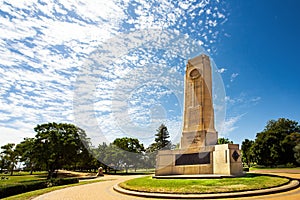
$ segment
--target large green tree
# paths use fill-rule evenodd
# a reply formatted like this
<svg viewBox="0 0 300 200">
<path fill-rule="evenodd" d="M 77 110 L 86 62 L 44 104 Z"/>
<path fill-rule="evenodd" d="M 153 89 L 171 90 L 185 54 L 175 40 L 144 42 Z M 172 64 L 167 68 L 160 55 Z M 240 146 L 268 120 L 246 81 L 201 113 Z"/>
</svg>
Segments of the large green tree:
<svg viewBox="0 0 300 200">
<path fill-rule="evenodd" d="M 4 159 L 4 163 L 6 162 L 9 172 L 10 170 L 10 175 L 13 175 L 13 172 L 16 164 L 17 164 L 19 156 L 19 154 L 15 148 L 15 144 L 13 143 L 8 143 L 8 144 L 1 146 L 2 152 L 1 152 L 3 156 L 2 157 L 3 161 Z"/>
<path fill-rule="evenodd" d="M 7 168 L 8 167 L 8 163 L 7 160 L 5 160 L 4 156 L 1 152 L 0 155 L 0 173 L 3 173 L 3 170 Z"/>
<path fill-rule="evenodd" d="M 45 124 L 37 125 L 34 129 L 36 133 L 35 139 L 34 150 L 36 153 L 36 158 L 39 164 L 44 166 L 48 172 L 48 178 L 53 178 L 55 170 L 62 168 L 64 166 L 69 166 L 75 163 L 79 157 L 85 157 L 81 155 L 83 154 L 88 155 L 84 145 L 88 145 L 88 140 L 86 134 L 84 130 L 72 124 L 62 123 L 49 123 Z"/>
<path fill-rule="evenodd" d="M 167 128 L 164 124 L 161 124 L 157 130 L 157 133 L 155 135 L 155 143 L 154 145 L 157 150 L 163 149 L 163 150 L 167 149 L 171 149 L 172 147 L 170 139 L 169 141 L 170 136 Z"/>
<path fill-rule="evenodd" d="M 294 149 L 294 156 L 296 160 L 297 163 L 300 164 L 300 143 L 299 143 L 294 147 L 293 151 Z"/>
<path fill-rule="evenodd" d="M 168 150 L 173 148 L 173 146 L 170 140 L 169 141 L 170 136 L 167 127 L 163 124 L 161 124 L 157 130 L 155 131 L 157 131 L 155 135 L 155 142 L 150 145 L 149 146 L 146 150 L 146 153 L 144 158 L 146 166 L 151 168 L 155 167 L 156 161 L 156 156 L 158 152 L 158 150 Z M 175 149 L 175 146 L 174 147 Z"/>
<path fill-rule="evenodd" d="M 36 163 L 35 156 L 36 158 L 36 151 L 34 150 L 35 140 L 34 138 L 25 138 L 21 143 L 17 144 L 16 149 L 19 152 L 20 156 L 20 161 L 23 162 L 30 171 L 30 174 L 32 174 L 34 167 Z"/>
<path fill-rule="evenodd" d="M 122 156 L 120 160 L 121 164 L 122 163 L 126 170 L 127 173 L 129 168 L 131 166 L 132 166 L 136 169 L 137 168 L 139 163 L 141 163 L 142 155 L 142 154 L 145 150 L 143 144 L 140 143 L 138 139 L 125 137 L 123 138 L 118 138 L 114 140 L 113 144 L 122 150 Z"/>
<path fill-rule="evenodd" d="M 262 165 L 273 166 L 283 164 L 292 163 L 296 163 L 294 156 L 293 157 L 294 153 L 293 149 L 300 140 L 300 127 L 296 121 L 291 120 L 283 118 L 279 118 L 278 120 L 270 120 L 267 124 L 264 130 L 256 135 L 255 143 L 253 145 L 253 152 L 257 163 Z"/>
<path fill-rule="evenodd" d="M 95 156 L 95 157 L 99 163 L 97 164 L 99 164 L 98 168 L 99 166 L 103 167 L 106 172 L 109 168 L 109 164 L 111 164 L 110 160 L 107 160 L 110 158 L 106 155 L 109 154 L 109 145 L 107 145 L 104 141 L 101 145 L 100 143 L 97 148 L 93 149 L 93 153 Z"/>
<path fill-rule="evenodd" d="M 248 167 L 250 167 L 250 163 L 252 163 L 254 159 L 253 158 L 252 145 L 253 147 L 254 142 L 253 140 L 245 139 L 242 143 L 241 149 L 242 151 L 242 157 L 243 163 L 246 163 Z"/>
<path fill-rule="evenodd" d="M 124 161 L 123 153 L 124 151 L 120 149 L 120 148 L 115 145 L 111 143 L 105 149 L 105 151 L 104 158 L 102 159 L 104 163 L 106 163 L 108 165 L 109 169 L 114 169 L 116 173 L 116 170 L 121 170 L 123 165 Z"/>
</svg>

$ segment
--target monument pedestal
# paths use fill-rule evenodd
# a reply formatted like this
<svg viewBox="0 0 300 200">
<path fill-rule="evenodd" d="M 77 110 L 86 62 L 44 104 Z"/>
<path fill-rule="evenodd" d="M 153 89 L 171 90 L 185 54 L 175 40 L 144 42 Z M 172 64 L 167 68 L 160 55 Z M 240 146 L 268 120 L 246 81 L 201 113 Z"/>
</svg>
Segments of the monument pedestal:
<svg viewBox="0 0 300 200">
<path fill-rule="evenodd" d="M 155 175 L 158 176 L 164 175 L 168 175 L 197 174 L 213 174 L 213 159 L 212 161 L 213 156 L 214 146 L 204 146 L 206 147 L 192 148 L 187 149 L 167 150 L 163 150 L 159 151 L 156 160 L 156 168 Z"/>
<path fill-rule="evenodd" d="M 155 176 L 172 175 L 180 175 L 203 174 L 233 175 L 238 176 L 243 175 L 243 171 L 241 157 L 239 148 L 239 144 L 224 144 L 222 145 L 216 145 L 194 148 L 171 150 L 163 150 L 159 151 L 156 160 L 156 167 Z"/>
<path fill-rule="evenodd" d="M 243 175 L 243 169 L 242 162 L 241 157 L 242 159 L 241 153 L 239 149 L 239 145 L 237 144 L 224 144 L 220 145 L 215 145 L 215 149 L 213 153 L 213 164 L 214 168 L 213 172 L 214 174 L 231 175 Z"/>
</svg>

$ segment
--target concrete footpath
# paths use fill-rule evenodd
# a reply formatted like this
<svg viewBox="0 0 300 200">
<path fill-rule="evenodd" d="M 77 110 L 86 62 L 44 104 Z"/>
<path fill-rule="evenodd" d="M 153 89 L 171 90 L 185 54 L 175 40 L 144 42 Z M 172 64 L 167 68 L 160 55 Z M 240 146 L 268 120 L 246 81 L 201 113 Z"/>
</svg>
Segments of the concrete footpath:
<svg viewBox="0 0 300 200">
<path fill-rule="evenodd" d="M 112 175 L 106 175 L 98 179 L 106 180 L 106 181 L 71 187 L 51 192 L 40 196 L 34 199 L 35 200 L 80 200 L 98 199 L 105 200 L 113 200 L 118 199 L 122 200 L 149 199 L 168 199 L 172 198 L 172 195 L 166 194 L 156 194 L 151 196 L 147 196 L 140 193 L 132 195 L 128 195 L 128 191 L 120 191 L 123 190 L 116 185 L 122 182 L 134 178 L 141 177 L 141 175 L 128 176 Z M 282 200 L 300 200 L 300 187 L 298 186 L 299 182 L 296 179 L 300 180 L 300 170 L 296 171 L 268 171 L 264 170 L 254 171 L 257 173 L 267 173 L 282 176 L 289 177 L 295 179 L 290 184 L 277 188 L 253 191 L 244 192 L 244 194 L 240 193 L 241 194 L 235 193 L 218 194 L 188 195 L 190 196 L 185 195 L 173 196 L 173 198 L 178 199 L 217 199 L 244 199 L 242 200 L 251 199 L 259 199 Z M 114 188 L 119 190 L 119 192 L 115 191 Z M 289 188 L 295 188 L 291 190 Z"/>
</svg>

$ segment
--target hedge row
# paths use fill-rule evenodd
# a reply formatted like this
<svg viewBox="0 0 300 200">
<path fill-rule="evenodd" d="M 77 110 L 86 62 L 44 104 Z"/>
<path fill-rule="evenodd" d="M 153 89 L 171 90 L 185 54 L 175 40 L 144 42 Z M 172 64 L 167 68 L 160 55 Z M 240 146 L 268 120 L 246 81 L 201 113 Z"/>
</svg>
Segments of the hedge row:
<svg viewBox="0 0 300 200">
<path fill-rule="evenodd" d="M 9 185 L 2 187 L 0 187 L 0 198 L 2 198 L 19 194 L 31 191 L 45 188 L 49 187 L 56 186 L 71 184 L 77 183 L 79 182 L 78 178 L 62 178 L 58 179 L 53 179 L 38 181 L 30 182 L 19 184 L 13 185 Z"/>
</svg>

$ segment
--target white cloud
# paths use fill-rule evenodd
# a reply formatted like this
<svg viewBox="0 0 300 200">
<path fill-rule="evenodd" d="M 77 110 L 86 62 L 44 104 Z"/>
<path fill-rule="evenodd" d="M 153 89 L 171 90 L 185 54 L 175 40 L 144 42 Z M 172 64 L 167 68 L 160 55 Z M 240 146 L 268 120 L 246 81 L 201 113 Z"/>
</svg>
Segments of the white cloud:
<svg viewBox="0 0 300 200">
<path fill-rule="evenodd" d="M 261 97 L 255 97 L 253 98 L 249 101 L 256 103 L 260 101 L 261 99 Z"/>
<path fill-rule="evenodd" d="M 226 71 L 228 70 L 224 68 L 221 68 L 216 71 L 221 74 L 225 72 Z"/>
<path fill-rule="evenodd" d="M 230 82 L 233 82 L 238 75 L 239 77 L 239 74 L 237 73 L 233 73 L 232 75 L 231 73 Z"/>
<path fill-rule="evenodd" d="M 229 135 L 231 133 L 238 128 L 237 124 L 240 119 L 241 121 L 241 118 L 246 114 L 243 114 L 233 117 L 226 118 L 224 122 L 220 124 L 221 129 L 219 133 L 219 137 L 225 137 Z"/>
<path fill-rule="evenodd" d="M 172 133 L 178 132 L 181 128 L 181 119 L 176 108 L 177 116 L 164 116 L 170 115 L 169 108 L 165 104 L 161 107 L 152 107 L 165 97 L 171 103 L 170 97 L 176 88 L 183 90 L 182 80 L 176 79 L 175 73 L 180 73 L 184 67 L 187 56 L 199 51 L 198 47 L 203 46 L 209 48 L 210 41 L 215 41 L 217 33 L 217 28 L 227 15 L 222 6 L 214 5 L 204 1 L 192 6 L 191 1 L 182 2 L 181 7 L 176 7 L 172 1 L 160 1 L 158 7 L 155 1 L 141 1 L 140 6 L 128 1 L 95 1 L 91 0 L 75 1 L 71 0 L 45 1 L 28 0 L 24 1 L 5 0 L 0 2 L 0 8 L 2 12 L 0 16 L 0 83 L 1 87 L 0 94 L 1 111 L 0 120 L 1 143 L 8 141 L 16 141 L 25 137 L 32 137 L 34 125 L 54 121 L 84 124 L 88 133 L 98 139 L 103 136 L 96 134 L 100 127 L 109 139 L 124 134 L 112 113 L 113 100 L 122 102 L 116 106 L 117 110 L 127 102 L 120 96 L 116 96 L 116 89 L 120 83 L 125 91 L 133 85 L 142 82 L 146 88 L 133 88 L 137 96 L 129 96 L 129 100 L 141 104 L 129 106 L 130 117 L 135 121 L 146 125 L 150 123 L 152 128 L 147 131 L 138 134 L 152 134 L 151 129 L 156 129 L 161 120 L 165 120 Z M 87 74 L 81 74 L 88 63 L 93 61 L 89 55 L 96 50 L 105 62 L 100 63 Z M 117 38 L 124 31 L 132 31 L 137 32 L 137 28 L 146 28 L 144 36 L 136 35 L 132 38 Z M 74 115 L 74 104 L 76 100 L 81 104 L 84 117 L 80 119 L 83 123 L 79 123 Z M 166 51 L 161 59 L 153 53 L 156 47 Z M 142 49 L 145 41 L 151 42 L 150 48 Z M 82 93 L 81 100 L 76 99 L 75 91 Z M 163 109 L 168 114 L 157 115 L 158 109 Z M 76 86 L 77 82 L 82 82 L 82 88 L 77 91 Z M 107 51 L 113 52 L 113 56 L 104 58 Z M 136 16 L 129 15 L 132 6 Z M 186 35 L 185 40 L 178 40 L 180 35 Z M 209 9 L 209 16 L 204 16 L 205 9 Z M 155 29 L 168 31 L 150 32 Z M 163 70 L 154 64 L 165 66 Z M 196 42 L 187 44 L 192 39 Z M 190 34 L 194 30 L 193 39 Z M 181 102 L 176 102 L 179 108 Z M 151 112 L 156 116 L 151 118 Z M 211 26 L 202 26 L 209 23 Z M 135 73 L 137 68 L 140 74 Z M 128 130 L 133 131 L 128 125 Z M 151 38 L 157 38 L 154 42 Z M 171 43 L 170 48 L 166 46 Z"/>
</svg>

